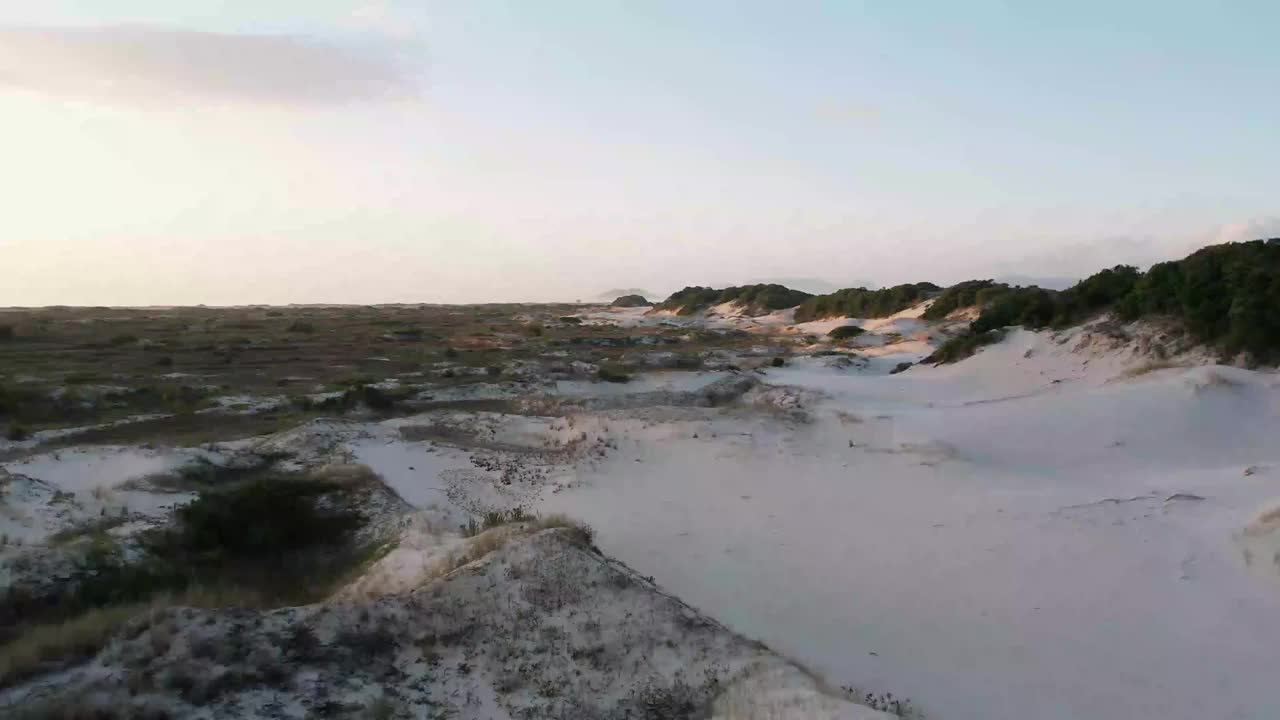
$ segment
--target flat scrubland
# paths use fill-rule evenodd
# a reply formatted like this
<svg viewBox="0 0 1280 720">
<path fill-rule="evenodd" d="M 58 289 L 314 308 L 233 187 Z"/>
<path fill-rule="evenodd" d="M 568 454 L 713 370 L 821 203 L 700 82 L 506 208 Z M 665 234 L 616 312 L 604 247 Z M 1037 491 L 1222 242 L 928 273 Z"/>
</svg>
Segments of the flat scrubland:
<svg viewBox="0 0 1280 720">
<path fill-rule="evenodd" d="M 1123 274 L 1079 311 L 1083 290 L 1050 299 L 1063 315 L 997 325 L 998 334 L 951 357 L 940 350 L 1038 296 L 985 283 L 837 293 L 775 309 L 777 290 L 697 288 L 695 309 L 600 305 L 51 309 L 0 312 L 0 709 L 7 718 L 1274 718 L 1280 715 L 1280 377 L 1256 358 L 1235 358 L 1172 312 L 1148 316 L 1098 297 L 1159 297 L 1150 280 Z"/>
</svg>

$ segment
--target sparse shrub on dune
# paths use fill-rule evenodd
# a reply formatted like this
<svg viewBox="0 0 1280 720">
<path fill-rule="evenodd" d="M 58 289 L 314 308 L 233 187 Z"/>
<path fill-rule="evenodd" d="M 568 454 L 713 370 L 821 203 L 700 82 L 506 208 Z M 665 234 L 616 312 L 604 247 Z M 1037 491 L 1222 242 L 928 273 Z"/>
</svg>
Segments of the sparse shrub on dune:
<svg viewBox="0 0 1280 720">
<path fill-rule="evenodd" d="M 999 330 L 989 330 L 979 333 L 968 331 L 949 339 L 921 362 L 940 364 L 956 362 L 971 356 L 977 352 L 981 347 L 998 342 L 1003 338 L 1003 332 Z"/>
<path fill-rule="evenodd" d="M 8 687 L 51 668 L 85 660 L 95 655 L 126 622 L 146 612 L 149 607 L 146 603 L 92 609 L 83 614 L 63 622 L 31 628 L 17 639 L 0 647 L 0 687 Z"/>
<path fill-rule="evenodd" d="M 834 328 L 828 333 L 828 337 L 835 340 L 842 340 L 856 337 L 865 333 L 864 329 L 860 327 L 852 325 L 847 325 Z"/>
<path fill-rule="evenodd" d="M 625 366 L 615 362 L 601 363 L 597 371 L 597 377 L 602 380 L 614 383 L 625 383 L 631 381 L 631 375 Z"/>
</svg>

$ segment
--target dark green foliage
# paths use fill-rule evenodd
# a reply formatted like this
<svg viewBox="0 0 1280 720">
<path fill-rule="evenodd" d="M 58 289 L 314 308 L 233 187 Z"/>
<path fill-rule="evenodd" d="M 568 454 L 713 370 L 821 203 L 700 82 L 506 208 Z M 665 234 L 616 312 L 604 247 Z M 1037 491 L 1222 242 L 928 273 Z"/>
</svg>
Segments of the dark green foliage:
<svg viewBox="0 0 1280 720">
<path fill-rule="evenodd" d="M 831 338 L 837 340 L 847 339 L 859 336 L 865 332 L 863 328 L 852 325 L 847 325 L 834 328 L 827 334 Z"/>
<path fill-rule="evenodd" d="M 288 332 L 309 334 L 314 333 L 315 329 L 314 325 L 312 323 L 307 321 L 297 320 L 290 324 L 287 329 Z"/>
<path fill-rule="evenodd" d="M 1206 247 L 1178 262 L 1158 264 L 1141 277 L 1118 305 L 1123 317 L 1132 318 L 1154 313 L 1169 314 L 1181 319 L 1191 334 L 1200 341 L 1218 343 L 1226 355 L 1246 351 L 1260 361 L 1273 362 L 1280 358 L 1280 237 L 1268 240 L 1226 244 Z"/>
<path fill-rule="evenodd" d="M 562 316 L 558 318 L 559 322 L 563 324 L 574 325 L 581 325 L 583 321 L 581 318 L 574 316 Z"/>
<path fill-rule="evenodd" d="M 5 436 L 9 441 L 21 441 L 27 439 L 30 435 L 29 431 L 22 425 L 15 421 L 11 421 L 6 429 Z"/>
<path fill-rule="evenodd" d="M 1100 311 L 1113 310 L 1126 321 L 1154 315 L 1178 318 L 1197 341 L 1218 345 L 1226 356 L 1248 351 L 1256 361 L 1272 363 L 1280 359 L 1280 238 L 1208 246 L 1179 261 L 1159 263 L 1143 273 L 1130 266 L 1119 266 L 1096 273 L 1060 293 L 1034 287 L 1001 289 L 992 287 L 978 291 L 976 301 L 982 305 L 984 293 L 995 291 L 978 319 L 971 323 L 969 334 L 954 338 L 933 354 L 937 361 L 947 362 L 971 355 L 985 333 L 1015 324 L 1031 328 L 1064 327 L 1083 321 Z"/>
<path fill-rule="evenodd" d="M 67 421 L 87 421 L 96 416 L 98 409 L 95 404 L 84 401 L 78 392 L 71 390 L 56 394 L 43 390 L 19 386 L 0 386 L 0 420 L 6 420 L 12 424 L 43 424 Z"/>
<path fill-rule="evenodd" d="M 1104 270 L 1085 279 L 1059 294 L 1056 299 L 1056 308 L 1051 323 L 1056 326 L 1063 327 L 1088 318 L 1089 316 L 1112 307 L 1128 295 L 1142 275 L 1134 266 L 1117 266 L 1111 269 Z"/>
<path fill-rule="evenodd" d="M 1004 336 L 1000 330 L 989 330 L 979 333 L 968 331 L 947 341 L 921 362 L 938 363 L 952 363 L 971 356 L 981 347 L 998 342 Z"/>
<path fill-rule="evenodd" d="M 597 373 L 599 379 L 615 383 L 625 383 L 630 381 L 631 376 L 625 367 L 617 363 L 609 362 L 600 364 Z"/>
<path fill-rule="evenodd" d="M 771 366 L 776 368 L 785 366 L 786 362 L 785 358 L 778 356 L 780 357 L 774 357 L 771 361 Z"/>
<path fill-rule="evenodd" d="M 998 295 L 970 325 L 970 331 L 978 334 L 1012 325 L 1022 325 L 1028 327 L 1044 327 L 1053 322 L 1059 309 L 1052 292 L 1037 287 L 1011 289 Z"/>
<path fill-rule="evenodd" d="M 884 317 L 901 311 L 923 300 L 941 289 L 931 282 L 911 283 L 878 290 L 869 290 L 865 288 L 848 288 L 830 294 L 810 298 L 800 305 L 796 312 L 796 323 L 832 317 L 856 317 L 863 318 Z"/>
<path fill-rule="evenodd" d="M 614 307 L 643 307 L 653 305 L 644 296 L 633 294 L 618 297 L 610 304 Z"/>
<path fill-rule="evenodd" d="M 196 500 L 177 511 L 179 526 L 166 540 L 168 546 L 193 558 L 254 560 L 323 545 L 341 545 L 362 522 L 361 516 L 353 511 L 333 507 L 320 501 L 324 495 L 346 491 L 340 484 L 318 480 L 270 477 L 248 481 L 225 489 L 214 489 L 201 494 Z"/>
<path fill-rule="evenodd" d="M 924 312 L 922 317 L 927 320 L 941 320 L 955 310 L 980 304 L 979 296 L 982 291 L 989 291 L 982 297 L 989 300 L 991 296 L 990 291 L 1004 289 L 1009 286 L 989 280 L 972 280 L 959 283 L 945 289 Z"/>
<path fill-rule="evenodd" d="M 758 284 L 752 285 L 726 288 L 722 290 L 706 287 L 687 287 L 673 294 L 657 307 L 661 310 L 675 310 L 679 315 L 689 315 L 713 306 L 729 302 L 740 303 L 753 313 L 769 312 L 795 306 L 814 296 L 807 293 L 775 284 Z"/>
<path fill-rule="evenodd" d="M 138 340 L 137 336 L 130 334 L 122 334 L 111 337 L 107 343 L 113 347 L 117 347 L 129 344 L 136 343 Z"/>
<path fill-rule="evenodd" d="M 5 324 L 0 326 L 0 341 L 5 341 L 14 339 L 15 335 L 14 329 L 12 325 Z"/>
</svg>

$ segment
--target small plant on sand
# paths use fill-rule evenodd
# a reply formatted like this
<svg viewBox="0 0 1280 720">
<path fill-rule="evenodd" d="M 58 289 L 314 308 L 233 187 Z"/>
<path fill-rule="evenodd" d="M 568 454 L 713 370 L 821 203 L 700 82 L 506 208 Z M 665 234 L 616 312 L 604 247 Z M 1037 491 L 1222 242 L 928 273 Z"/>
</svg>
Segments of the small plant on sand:
<svg viewBox="0 0 1280 720">
<path fill-rule="evenodd" d="M 878 693 L 864 692 L 852 686 L 845 686 L 840 688 L 854 701 L 876 710 L 894 715 L 905 720 L 923 720 L 924 716 L 918 709 L 914 707 L 909 699 L 896 697 L 891 693 Z"/>
<path fill-rule="evenodd" d="M 617 363 L 611 362 L 605 362 L 600 365 L 597 372 L 597 377 L 602 380 L 615 383 L 625 383 L 631 381 L 631 376 L 625 367 Z"/>
</svg>

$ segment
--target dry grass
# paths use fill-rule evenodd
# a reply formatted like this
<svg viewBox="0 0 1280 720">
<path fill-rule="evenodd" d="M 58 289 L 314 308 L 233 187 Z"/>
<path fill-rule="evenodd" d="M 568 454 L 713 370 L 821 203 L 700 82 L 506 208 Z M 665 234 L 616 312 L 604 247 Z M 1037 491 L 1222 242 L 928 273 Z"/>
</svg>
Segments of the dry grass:
<svg viewBox="0 0 1280 720">
<path fill-rule="evenodd" d="M 0 647 L 0 688 L 8 687 L 39 674 L 85 661 L 95 656 L 127 622 L 147 614 L 155 615 L 171 607 L 224 608 L 267 608 L 277 605 L 254 591 L 230 587 L 195 587 L 178 594 L 163 594 L 146 602 L 95 608 L 61 622 L 28 627 L 13 640 Z M 152 637 L 152 642 L 162 642 L 171 634 L 160 628 Z"/>
<path fill-rule="evenodd" d="M 514 539 L 527 536 L 547 529 L 561 529 L 569 540 L 580 547 L 594 548 L 594 529 L 563 514 L 551 514 L 537 517 L 522 516 L 519 520 L 486 529 L 471 537 L 464 550 L 452 553 L 427 571 L 422 580 L 427 581 L 445 576 L 467 565 L 477 561 L 504 547 Z"/>
<path fill-rule="evenodd" d="M 1188 367 L 1184 364 L 1166 360 L 1153 360 L 1128 369 L 1119 377 L 1122 379 L 1131 379 L 1143 376 L 1156 371 L 1175 368 Z"/>
<path fill-rule="evenodd" d="M 97 654 L 122 625 L 154 608 L 152 604 L 132 604 L 91 610 L 75 618 L 56 624 L 33 627 L 13 641 L 0 648 L 0 687 L 7 687 L 47 670 L 83 661 Z"/>
</svg>

